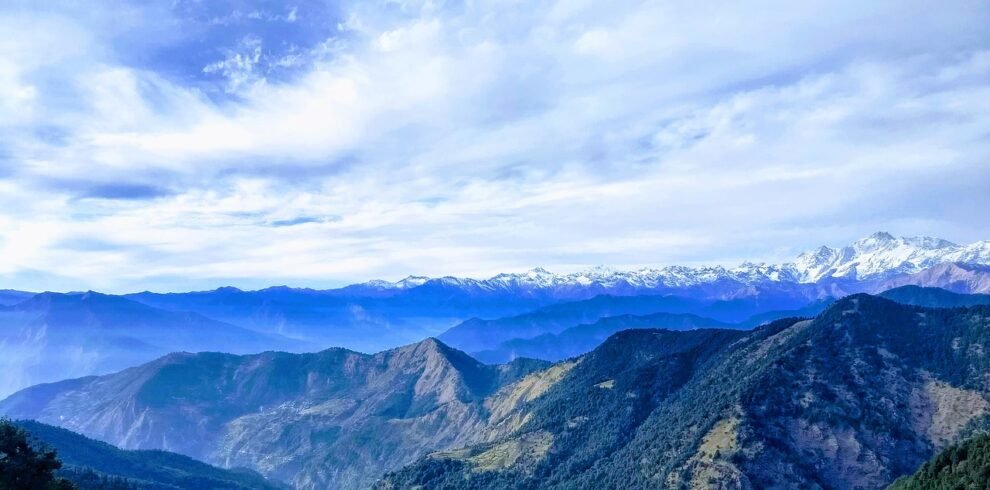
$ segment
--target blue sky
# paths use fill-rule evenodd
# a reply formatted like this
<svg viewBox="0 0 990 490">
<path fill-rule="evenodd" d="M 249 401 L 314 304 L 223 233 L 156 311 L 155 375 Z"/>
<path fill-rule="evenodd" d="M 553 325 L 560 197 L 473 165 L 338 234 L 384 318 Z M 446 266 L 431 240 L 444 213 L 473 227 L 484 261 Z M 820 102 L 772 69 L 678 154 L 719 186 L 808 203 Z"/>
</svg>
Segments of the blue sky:
<svg viewBox="0 0 990 490">
<path fill-rule="evenodd" d="M 965 243 L 990 237 L 990 33 L 990 4 L 981 1 L 799 2 L 513 1 L 169 1 L 39 2 L 14 0 L 0 6 L 0 259 L 0 287 L 40 290 L 98 289 L 108 291 L 203 289 L 228 284 L 251 288 L 277 284 L 325 287 L 374 278 L 396 279 L 410 274 L 486 276 L 540 265 L 561 272 L 601 263 L 621 267 L 781 261 L 820 244 L 839 245 L 880 229 L 906 235 L 930 234 Z"/>
</svg>

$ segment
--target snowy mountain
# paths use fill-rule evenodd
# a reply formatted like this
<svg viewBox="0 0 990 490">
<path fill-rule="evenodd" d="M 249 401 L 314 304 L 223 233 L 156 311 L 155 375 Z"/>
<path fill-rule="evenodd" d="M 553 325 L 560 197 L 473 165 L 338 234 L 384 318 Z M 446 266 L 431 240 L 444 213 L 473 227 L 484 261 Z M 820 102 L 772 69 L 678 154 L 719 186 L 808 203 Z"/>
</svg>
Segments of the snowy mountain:
<svg viewBox="0 0 990 490">
<path fill-rule="evenodd" d="M 916 273 L 940 264 L 953 263 L 976 264 L 990 264 L 990 241 L 980 241 L 964 247 L 942 239 L 927 237 L 894 237 L 888 233 L 878 232 L 840 249 L 825 247 L 800 255 L 793 265 L 799 273 L 801 282 L 816 282 L 828 277 L 864 280 L 884 279 L 899 275 Z"/>
<path fill-rule="evenodd" d="M 841 248 L 822 247 L 799 255 L 795 261 L 778 265 L 746 262 L 735 268 L 717 266 L 697 267 L 673 266 L 626 271 L 600 266 L 569 274 L 556 274 L 539 267 L 523 273 L 502 273 L 487 279 L 410 277 L 397 282 L 373 281 L 362 286 L 383 290 L 405 290 L 430 285 L 492 293 L 496 292 L 541 294 L 552 291 L 564 296 L 567 291 L 588 290 L 618 294 L 628 294 L 646 290 L 663 291 L 723 283 L 741 285 L 757 285 L 769 283 L 788 283 L 811 284 L 829 280 L 852 281 L 878 281 L 914 274 L 941 264 L 958 263 L 974 265 L 990 265 L 990 240 L 963 246 L 941 239 L 929 237 L 896 237 L 884 232 L 878 232 Z"/>
</svg>

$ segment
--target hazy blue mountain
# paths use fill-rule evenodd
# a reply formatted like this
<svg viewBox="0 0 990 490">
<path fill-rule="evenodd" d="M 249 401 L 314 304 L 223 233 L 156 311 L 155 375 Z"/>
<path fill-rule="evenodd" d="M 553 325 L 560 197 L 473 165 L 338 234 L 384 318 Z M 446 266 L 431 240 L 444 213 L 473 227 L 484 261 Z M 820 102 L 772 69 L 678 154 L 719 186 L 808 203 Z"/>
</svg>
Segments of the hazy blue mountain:
<svg viewBox="0 0 990 490">
<path fill-rule="evenodd" d="M 36 293 L 6 289 L 0 290 L 0 306 L 7 306 L 19 303 L 24 301 L 35 295 Z"/>
<path fill-rule="evenodd" d="M 522 273 L 502 273 L 486 279 L 410 277 L 394 282 L 376 280 L 325 291 L 281 286 L 246 292 L 228 287 L 211 291 L 163 294 L 146 292 L 131 294 L 128 298 L 160 309 L 191 312 L 259 332 L 300 338 L 322 346 L 336 345 L 369 353 L 436 335 L 458 347 L 471 351 L 495 348 L 500 342 L 560 331 L 601 317 L 555 323 L 551 318 L 544 329 L 528 329 L 522 322 L 508 328 L 506 318 L 533 313 L 543 307 L 592 299 L 598 296 L 623 297 L 650 296 L 674 296 L 707 305 L 707 309 L 634 311 L 617 311 L 611 314 L 693 313 L 733 324 L 764 313 L 800 309 L 814 303 L 861 292 L 873 293 L 906 284 L 943 287 L 959 292 L 990 292 L 990 241 L 963 246 L 931 237 L 897 238 L 885 233 L 876 233 L 839 249 L 825 247 L 800 255 L 794 262 L 777 265 L 745 263 L 736 268 L 675 266 L 624 272 L 601 266 L 569 274 L 557 274 L 538 268 Z"/>
<path fill-rule="evenodd" d="M 471 318 L 490 319 L 519 315 L 547 305 L 585 300 L 600 296 L 677 296 L 714 305 L 712 310 L 696 313 L 726 322 L 740 322 L 753 315 L 776 310 L 794 310 L 816 301 L 862 292 L 875 292 L 906 284 L 944 286 L 958 292 L 990 291 L 990 241 L 962 246 L 931 237 L 897 238 L 885 233 L 876 233 L 839 250 L 825 247 L 801 255 L 792 263 L 778 265 L 745 263 L 736 268 L 675 266 L 624 272 L 601 266 L 570 274 L 556 274 L 540 268 L 522 273 L 502 273 L 487 279 L 409 277 L 398 282 L 373 281 L 330 290 L 278 287 L 249 292 L 227 287 L 211 291 L 163 294 L 143 292 L 126 297 L 160 309 L 196 312 L 211 318 L 258 331 L 306 339 L 324 345 L 337 345 L 369 352 L 437 334 Z M 468 350 L 478 350 L 483 346 L 461 345 Z M 486 340 L 484 349 L 496 345 Z M 622 312 L 634 315 L 654 312 Z M 517 337 L 511 334 L 502 341 Z"/>
<path fill-rule="evenodd" d="M 0 306 L 0 369 L 4 374 L 0 379 L 0 395 L 6 395 L 18 389 L 39 383 L 92 374 L 102 374 L 143 363 L 170 352 L 218 350 L 240 353 L 258 352 L 276 349 L 304 349 L 309 347 L 304 343 L 273 335 L 265 335 L 191 313 L 173 312 L 153 308 L 121 297 L 90 292 L 75 294 L 41 293 L 15 305 Z"/>
<path fill-rule="evenodd" d="M 557 334 L 545 334 L 526 339 L 514 339 L 500 343 L 496 349 L 488 350 L 472 353 L 475 358 L 487 363 L 502 363 L 518 358 L 532 358 L 550 361 L 557 361 L 583 354 L 592 350 L 613 334 L 622 330 L 649 328 L 660 328 L 672 330 L 690 330 L 700 328 L 731 328 L 735 326 L 691 314 L 654 313 L 649 315 L 621 315 L 602 318 L 593 323 L 580 325 L 566 329 Z"/>
<path fill-rule="evenodd" d="M 711 303 L 675 296 L 613 296 L 601 295 L 590 299 L 551 305 L 521 314 L 488 320 L 473 318 L 451 328 L 438 337 L 450 345 L 463 350 L 473 352 L 489 349 L 509 340 L 531 338 L 548 333 L 555 334 L 574 326 L 594 322 L 604 317 L 620 315 L 643 315 L 661 312 L 676 313 L 685 313 L 702 309 Z"/>
<path fill-rule="evenodd" d="M 201 292 L 157 294 L 148 292 L 126 295 L 130 299 L 158 308 L 175 311 L 192 311 L 208 317 L 264 333 L 283 335 L 304 339 L 323 346 L 340 346 L 366 352 L 371 352 L 415 341 L 439 333 L 471 316 L 501 316 L 523 312 L 546 304 L 546 300 L 506 295 L 477 295 L 459 288 L 428 285 L 397 291 L 379 291 L 372 287 L 356 285 L 340 289 L 323 291 L 283 287 L 276 287 L 255 291 L 244 291 L 230 287 Z"/>
<path fill-rule="evenodd" d="M 817 316 L 835 300 L 830 299 L 814 302 L 804 307 L 792 310 L 775 310 L 757 314 L 737 323 L 724 322 L 692 314 L 657 313 L 646 315 L 620 315 L 601 318 L 594 323 L 579 325 L 564 330 L 557 334 L 544 334 L 529 338 L 517 338 L 499 343 L 495 348 L 472 352 L 473 356 L 484 362 L 498 363 L 521 357 L 525 357 L 551 361 L 556 361 L 586 353 L 598 346 L 609 336 L 618 331 L 635 328 L 661 328 L 675 330 L 706 328 L 748 329 L 784 318 Z M 738 318 L 742 311 L 758 311 L 753 301 L 717 302 L 698 308 L 697 311 L 724 316 L 729 311 L 732 318 Z M 732 311 L 729 306 L 736 308 L 739 313 Z"/>
<path fill-rule="evenodd" d="M 547 377 L 541 395 L 517 405 L 503 418 L 522 421 L 498 437 L 478 444 L 429 455 L 378 482 L 377 488 L 591 488 L 614 489 L 681 488 L 880 488 L 911 472 L 939 450 L 990 425 L 990 391 L 984 379 L 990 367 L 990 307 L 936 309 L 908 306 L 864 294 L 840 299 L 813 320 L 783 319 L 748 332 L 717 330 L 668 331 L 628 330 L 615 334 L 588 355 L 551 367 L 565 373 Z"/>
<path fill-rule="evenodd" d="M 57 474 L 75 483 L 80 489 L 99 488 L 100 480 L 125 479 L 127 487 L 141 490 L 222 489 L 239 490 L 262 489 L 267 490 L 285 488 L 282 484 L 267 481 L 257 473 L 246 470 L 227 470 L 215 467 L 182 455 L 163 451 L 125 451 L 106 443 L 94 440 L 61 428 L 28 420 L 21 420 L 14 423 L 27 431 L 33 440 L 55 450 L 63 466 Z"/>
<path fill-rule="evenodd" d="M 794 309 L 778 310 L 767 311 L 755 314 L 736 324 L 740 327 L 746 327 L 750 328 L 755 327 L 785 318 L 802 317 L 814 317 L 826 310 L 836 300 L 833 298 L 827 298 L 814 301 L 802 307 Z"/>
<path fill-rule="evenodd" d="M 386 470 L 394 469 L 432 451 L 483 440 L 481 433 L 492 410 L 490 398 L 501 388 L 535 370 L 547 367 L 547 363 L 523 359 L 503 366 L 488 366 L 431 338 L 422 342 L 371 355 L 336 348 L 313 354 L 266 353 L 248 356 L 213 353 L 175 354 L 114 374 L 42 385 L 23 390 L 0 402 L 0 412 L 15 418 L 32 418 L 130 449 L 163 449 L 177 452 L 225 467 L 249 467 L 267 476 L 307 489 L 367 487 Z"/>
<path fill-rule="evenodd" d="M 879 296 L 901 303 L 921 306 L 941 308 L 964 307 L 979 305 L 990 305 L 990 294 L 964 294 L 956 293 L 940 288 L 924 287 L 909 285 L 911 286 L 903 286 L 882 292 Z"/>
<path fill-rule="evenodd" d="M 661 313 L 680 314 L 692 314 L 703 317 L 710 326 L 727 326 L 731 324 L 749 327 L 787 316 L 813 316 L 823 310 L 831 299 L 812 301 L 800 296 L 761 296 L 721 300 L 703 300 L 678 296 L 614 296 L 602 295 L 587 300 L 559 303 L 522 314 L 488 320 L 473 318 L 459 324 L 437 337 L 455 347 L 469 352 L 504 351 L 506 342 L 521 342 L 548 334 L 555 335 L 567 329 L 592 323 L 604 318 L 624 315 L 641 316 Z M 678 328 L 679 320 L 670 317 L 671 324 L 648 325 L 631 319 L 630 327 L 652 327 Z M 591 338 L 581 344 L 588 346 L 584 353 L 605 338 L 592 342 Z M 577 330 L 569 339 L 577 340 Z M 502 354 L 493 358 L 504 358 Z"/>
</svg>

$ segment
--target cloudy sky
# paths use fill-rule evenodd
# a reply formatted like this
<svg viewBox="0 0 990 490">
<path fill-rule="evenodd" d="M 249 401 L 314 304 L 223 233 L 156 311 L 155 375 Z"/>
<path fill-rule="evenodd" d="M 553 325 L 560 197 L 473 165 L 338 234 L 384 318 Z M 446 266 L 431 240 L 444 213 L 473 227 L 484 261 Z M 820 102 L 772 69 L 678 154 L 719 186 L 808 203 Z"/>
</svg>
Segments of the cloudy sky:
<svg viewBox="0 0 990 490">
<path fill-rule="evenodd" d="M 279 284 L 325 287 L 374 278 L 397 279 L 410 274 L 482 276 L 540 266 L 564 272 L 599 263 L 625 267 L 779 261 L 820 244 L 839 245 L 878 230 L 967 242 L 990 238 L 990 4 L 984 1 L 892 1 L 712 2 L 559 0 L 395 1 L 108 0 L 103 2 L 7 0 L 0 10 L 0 287 L 36 290 L 98 289 L 108 291 L 205 289 L 227 284 L 250 288 Z"/>
</svg>

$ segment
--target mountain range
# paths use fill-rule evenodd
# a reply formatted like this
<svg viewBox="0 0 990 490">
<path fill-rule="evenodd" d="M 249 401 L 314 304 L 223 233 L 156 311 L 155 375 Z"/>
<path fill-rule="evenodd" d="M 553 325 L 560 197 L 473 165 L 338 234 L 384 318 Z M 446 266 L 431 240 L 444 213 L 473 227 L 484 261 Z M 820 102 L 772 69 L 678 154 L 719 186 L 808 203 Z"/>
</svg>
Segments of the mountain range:
<svg viewBox="0 0 990 490">
<path fill-rule="evenodd" d="M 723 324 L 750 327 L 786 316 L 815 314 L 836 298 L 861 292 L 876 293 L 906 285 L 937 287 L 959 293 L 990 293 L 990 258 L 987 241 L 961 246 L 936 238 L 897 238 L 885 233 L 877 233 L 842 248 L 821 248 L 801 255 L 794 262 L 777 265 L 747 263 L 732 269 L 720 267 L 670 267 L 623 272 L 601 267 L 562 276 L 539 268 L 522 274 L 500 274 L 488 279 L 410 277 L 396 282 L 374 281 L 326 291 L 278 286 L 252 292 L 226 287 L 204 292 L 168 293 L 145 292 L 116 296 L 94 293 L 34 293 L 0 290 L 0 366 L 7 374 L 0 382 L 0 397 L 32 384 L 85 375 L 102 374 L 146 362 L 171 351 L 220 351 L 243 353 L 277 350 L 304 352 L 337 346 L 363 352 L 375 352 L 434 336 L 452 346 L 491 361 L 503 361 L 524 353 L 555 360 L 597 345 L 603 331 L 582 340 L 569 333 L 568 348 L 521 349 L 522 343 L 613 316 L 670 313 L 694 314 Z M 639 324 L 635 326 L 671 327 L 671 323 Z"/>
<path fill-rule="evenodd" d="M 990 306 L 927 308 L 858 293 L 831 303 L 818 317 L 781 319 L 752 329 L 626 330 L 613 334 L 589 353 L 554 363 L 521 359 L 502 365 L 487 365 L 434 339 L 370 355 L 335 348 L 314 354 L 267 353 L 258 355 L 175 354 L 111 375 L 84 378 L 28 388 L 0 402 L 0 413 L 37 419 L 130 449 L 169 449 L 224 467 L 247 467 L 301 489 L 324 488 L 489 488 L 880 488 L 914 471 L 937 451 L 990 425 L 990 391 L 984 377 L 990 366 Z"/>
<path fill-rule="evenodd" d="M 622 330 L 648 328 L 662 328 L 672 330 L 691 330 L 701 328 L 739 328 L 739 326 L 725 323 L 691 314 L 654 313 L 646 315 L 620 315 L 603 317 L 592 323 L 579 325 L 564 330 L 556 334 L 548 333 L 529 338 L 516 338 L 499 343 L 496 348 L 472 353 L 473 356 L 486 363 L 500 363 L 519 358 L 533 358 L 551 361 L 557 361 L 583 354 L 592 350 L 613 334 Z"/>
<path fill-rule="evenodd" d="M 662 268 L 646 268 L 634 271 L 621 271 L 601 266 L 570 274 L 555 274 L 539 267 L 520 274 L 501 274 L 482 280 L 449 277 L 437 278 L 411 277 L 397 282 L 373 281 L 356 287 L 397 292 L 406 291 L 427 285 L 445 284 L 479 292 L 511 291 L 515 293 L 525 292 L 532 296 L 549 296 L 557 298 L 587 297 L 599 294 L 618 294 L 652 290 L 683 289 L 722 282 L 732 282 L 749 285 L 775 282 L 805 284 L 829 282 L 862 281 L 878 282 L 895 277 L 912 275 L 938 265 L 952 263 L 990 265 L 990 241 L 982 241 L 963 246 L 941 239 L 929 237 L 895 237 L 885 232 L 878 232 L 840 248 L 823 247 L 799 255 L 792 263 L 774 264 L 746 262 L 735 268 L 670 266 Z"/>
<path fill-rule="evenodd" d="M 80 375 L 103 374 L 127 368 L 175 351 L 223 350 L 229 352 L 244 353 L 275 349 L 308 349 L 308 344 L 276 335 L 264 334 L 207 318 L 195 313 L 165 311 L 117 296 L 89 292 L 76 294 L 42 293 L 10 306 L 0 306 L 0 369 L 4 374 L 0 379 L 0 396 L 33 384 L 54 381 Z"/>
<path fill-rule="evenodd" d="M 488 366 L 431 338 L 414 344 L 371 355 L 336 348 L 313 354 L 266 353 L 248 356 L 215 353 L 171 354 L 153 362 L 106 376 L 83 378 L 36 386 L 17 393 L 2 402 L 0 413 L 54 424 L 126 449 L 164 449 L 225 467 L 250 467 L 269 477 L 289 482 L 298 488 L 359 488 L 369 486 L 384 470 L 396 468 L 431 450 L 475 442 L 494 402 L 489 398 L 503 387 L 548 364 L 525 359 L 499 366 Z"/>
<path fill-rule="evenodd" d="M 990 393 L 985 377 L 990 364 L 984 353 L 990 341 L 990 309 L 985 306 L 935 309 L 903 305 L 868 295 L 854 295 L 836 302 L 815 319 L 783 319 L 748 332 L 709 330 L 684 331 L 630 330 L 615 334 L 591 353 L 556 367 L 569 366 L 568 373 L 516 414 L 526 422 L 501 438 L 467 447 L 429 453 L 413 465 L 387 475 L 375 488 L 623 488 L 821 488 L 825 489 L 882 488 L 915 469 L 939 449 L 989 427 Z"/>
</svg>

